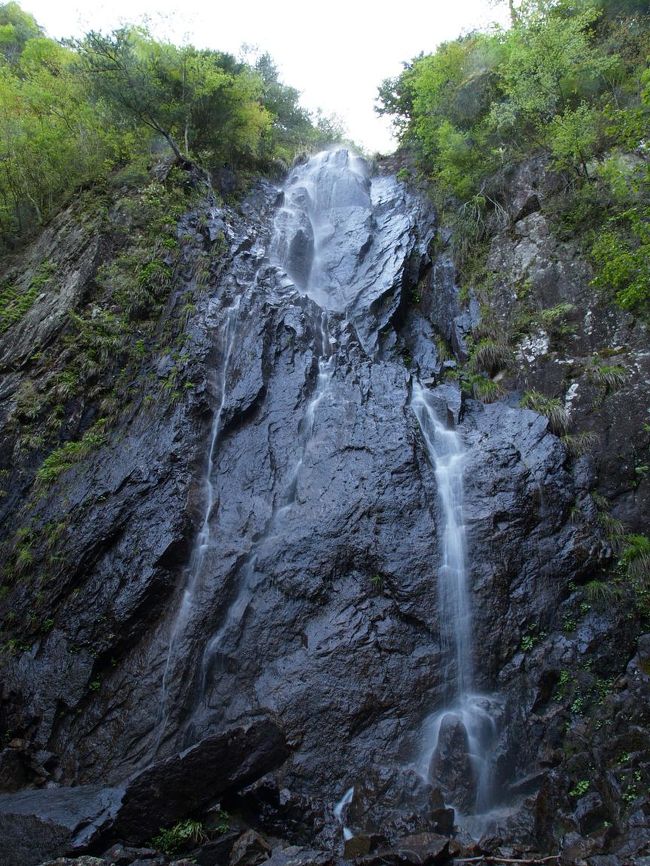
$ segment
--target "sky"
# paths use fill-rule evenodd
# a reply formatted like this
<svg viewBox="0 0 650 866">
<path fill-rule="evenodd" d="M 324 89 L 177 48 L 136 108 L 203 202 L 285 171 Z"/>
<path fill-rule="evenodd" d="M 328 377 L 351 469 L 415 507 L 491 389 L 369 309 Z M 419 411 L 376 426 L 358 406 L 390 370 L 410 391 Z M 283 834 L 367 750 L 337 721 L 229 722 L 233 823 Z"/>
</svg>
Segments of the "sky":
<svg viewBox="0 0 650 866">
<path fill-rule="evenodd" d="M 395 145 L 388 118 L 379 118 L 374 111 L 377 89 L 384 79 L 399 74 L 403 64 L 421 52 L 430 53 L 441 42 L 496 20 L 506 23 L 507 3 L 496 7 L 485 0 L 395 0 L 384 6 L 375 0 L 321 0 L 320 4 L 303 0 L 117 0 L 110 2 L 81 2 L 77 0 L 19 0 L 22 8 L 31 13 L 52 38 L 79 36 L 91 29 L 107 32 L 125 23 L 141 23 L 146 17 L 153 34 L 178 44 L 189 42 L 200 48 L 213 48 L 240 56 L 244 43 L 271 54 L 285 83 L 302 91 L 301 103 L 310 110 L 320 108 L 327 114 L 335 114 L 342 120 L 350 138 L 370 153 L 390 151 Z"/>
</svg>

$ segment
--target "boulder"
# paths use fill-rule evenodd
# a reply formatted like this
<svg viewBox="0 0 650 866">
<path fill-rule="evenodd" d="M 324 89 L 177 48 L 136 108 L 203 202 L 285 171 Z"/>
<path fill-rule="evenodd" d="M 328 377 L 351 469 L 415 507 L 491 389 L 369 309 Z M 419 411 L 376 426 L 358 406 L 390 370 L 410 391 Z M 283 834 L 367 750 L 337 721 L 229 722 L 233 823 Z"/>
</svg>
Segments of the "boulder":
<svg viewBox="0 0 650 866">
<path fill-rule="evenodd" d="M 470 757 L 468 734 L 460 716 L 450 712 L 445 715 L 441 721 L 437 744 L 431 760 L 430 779 L 441 787 L 446 801 L 451 803 L 466 813 L 472 813 L 476 801 L 477 789 L 477 782 Z"/>
<path fill-rule="evenodd" d="M 271 853 L 271 847 L 265 838 L 255 831 L 251 829 L 240 836 L 234 844 L 230 855 L 229 866 L 259 866 L 259 864 L 268 859 Z"/>
<path fill-rule="evenodd" d="M 131 779 L 127 785 L 119 811 L 115 818 L 111 832 L 113 838 L 124 838 L 135 843 L 148 840 L 162 826 L 170 825 L 219 797 L 229 789 L 236 789 L 251 782 L 282 763 L 289 754 L 283 734 L 275 722 L 268 718 L 227 730 L 223 733 L 204 739 L 184 752 L 152 765 Z"/>
<path fill-rule="evenodd" d="M 61 788 L 30 790 L 12 794 L 0 795 L 0 834 L 5 866 L 36 866 L 45 860 L 83 850 L 93 843 L 108 826 L 119 809 L 123 793 L 122 789 L 93 786 L 82 786 L 75 788 Z"/>
</svg>

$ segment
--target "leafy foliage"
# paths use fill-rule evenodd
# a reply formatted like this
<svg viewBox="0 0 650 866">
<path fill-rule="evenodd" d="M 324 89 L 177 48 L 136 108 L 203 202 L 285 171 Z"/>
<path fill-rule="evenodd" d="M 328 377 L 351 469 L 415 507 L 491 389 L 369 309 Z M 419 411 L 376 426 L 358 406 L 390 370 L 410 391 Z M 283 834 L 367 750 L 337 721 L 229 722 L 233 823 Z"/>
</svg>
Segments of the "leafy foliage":
<svg viewBox="0 0 650 866">
<path fill-rule="evenodd" d="M 646 3 L 629 0 L 509 0 L 512 28 L 472 34 L 441 45 L 434 54 L 414 58 L 397 78 L 384 81 L 379 92 L 379 113 L 391 115 L 401 142 L 414 154 L 421 174 L 433 182 L 438 205 L 452 213 L 455 260 L 462 269 L 470 251 L 500 225 L 503 180 L 509 168 L 533 153 L 543 154 L 551 165 L 565 175 L 565 195 L 557 195 L 556 222 L 582 241 L 596 268 L 595 286 L 622 307 L 646 317 L 650 311 L 650 211 L 647 204 L 650 185 L 647 132 L 650 116 L 650 14 Z"/>
<path fill-rule="evenodd" d="M 76 189 L 107 180 L 111 173 L 169 152 L 184 165 L 199 163 L 210 170 L 224 165 L 249 171 L 267 167 L 275 161 L 289 162 L 299 151 L 340 137 L 341 129 L 322 115 L 314 120 L 299 104 L 299 91 L 282 84 L 270 58 L 266 54 L 253 65 L 239 61 L 229 54 L 156 41 L 145 28 L 125 26 L 108 35 L 90 31 L 83 39 L 60 44 L 44 36 L 36 21 L 13 2 L 0 5 L 0 234 L 6 246 L 13 245 L 50 218 Z"/>
<path fill-rule="evenodd" d="M 173 827 L 167 829 L 163 829 L 151 840 L 155 848 L 167 854 L 175 854 L 201 843 L 207 839 L 203 826 L 200 821 L 189 819 L 176 823 Z"/>
</svg>

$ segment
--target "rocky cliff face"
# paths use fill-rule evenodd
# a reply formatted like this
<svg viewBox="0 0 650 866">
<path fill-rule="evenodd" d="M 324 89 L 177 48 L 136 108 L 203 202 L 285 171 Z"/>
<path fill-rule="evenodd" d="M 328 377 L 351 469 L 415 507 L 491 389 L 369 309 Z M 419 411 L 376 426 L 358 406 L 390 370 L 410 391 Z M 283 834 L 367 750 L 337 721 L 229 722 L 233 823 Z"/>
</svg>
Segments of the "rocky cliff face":
<svg viewBox="0 0 650 866">
<path fill-rule="evenodd" d="M 0 759 L 3 789 L 56 786 L 0 798 L 7 833 L 27 819 L 63 828 L 34 847 L 14 840 L 10 862 L 28 864 L 68 850 L 102 850 L 113 840 L 146 843 L 159 827 L 220 802 L 258 829 L 292 842 L 339 853 L 344 822 L 357 841 L 359 854 L 396 857 L 405 834 L 450 833 L 455 819 L 440 793 L 415 772 L 429 717 L 443 706 L 449 665 L 441 641 L 438 589 L 441 513 L 434 470 L 411 405 L 414 380 L 433 386 L 442 413 L 458 430 L 466 452 L 464 515 L 468 542 L 476 687 L 493 700 L 492 813 L 468 824 L 491 850 L 556 851 L 561 844 L 583 858 L 609 849 L 619 862 L 644 850 L 642 776 L 647 772 L 643 700 L 648 688 L 646 645 L 635 648 L 640 622 L 622 606 L 597 607 L 581 588 L 610 569 L 613 555 L 602 524 L 597 487 L 632 530 L 642 526 L 648 479 L 638 471 L 644 410 L 639 399 L 647 374 L 643 326 L 592 302 L 587 273 L 569 246 L 553 239 L 539 210 L 544 171 L 512 179 L 512 224 L 494 239 L 488 265 L 494 275 L 491 308 L 505 330 L 516 313 L 519 287 L 540 311 L 566 301 L 573 331 L 556 336 L 544 318 L 517 344 L 518 362 L 501 380 L 502 398 L 488 404 L 464 396 L 454 380 L 486 315 L 480 289 L 463 303 L 431 209 L 389 174 L 370 176 L 364 163 L 339 150 L 296 167 L 283 188 L 261 181 L 238 209 L 219 206 L 203 187 L 175 206 L 174 239 L 161 254 L 165 280 L 143 283 L 155 301 L 117 341 L 109 318 L 123 315 L 117 288 L 122 258 L 147 245 L 133 240 L 134 205 L 127 202 L 84 224 L 73 207 L 15 265 L 11 279 L 29 286 L 46 260 L 48 275 L 30 310 L 1 337 L 5 565 L 2 721 L 6 745 Z M 24 441 L 33 419 L 43 424 L 49 396 L 27 406 L 27 396 L 64 387 L 73 324 L 112 336 L 94 378 L 111 376 L 118 407 L 104 420 L 101 390 L 59 396 L 64 417 L 55 461 L 45 441 Z M 576 457 L 542 414 L 519 406 L 521 391 L 558 389 L 577 429 L 601 433 L 589 454 Z M 619 390 L 603 387 L 587 358 L 607 348 L 628 370 Z M 471 844 L 463 831 L 435 849 L 441 861 Z M 619 428 L 622 467 L 613 460 L 610 444 Z M 97 268 L 114 263 L 110 281 Z"/>
</svg>

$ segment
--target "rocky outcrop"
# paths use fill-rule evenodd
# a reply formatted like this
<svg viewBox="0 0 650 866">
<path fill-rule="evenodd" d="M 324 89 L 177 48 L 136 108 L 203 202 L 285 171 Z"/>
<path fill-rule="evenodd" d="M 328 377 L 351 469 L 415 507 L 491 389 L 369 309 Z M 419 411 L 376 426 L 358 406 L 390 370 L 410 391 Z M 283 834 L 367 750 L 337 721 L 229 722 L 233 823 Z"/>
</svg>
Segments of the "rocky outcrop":
<svg viewBox="0 0 650 866">
<path fill-rule="evenodd" d="M 443 863 L 463 848 L 448 838 L 459 819 L 440 790 L 417 775 L 427 720 L 444 706 L 446 672 L 437 591 L 441 514 L 435 474 L 410 404 L 414 375 L 433 385 L 461 368 L 480 320 L 480 289 L 467 305 L 461 301 L 447 254 L 431 259 L 435 220 L 427 206 L 388 174 L 370 178 L 363 165 L 337 154 L 291 176 L 285 191 L 261 181 L 238 210 L 217 206 L 206 192 L 177 226 L 181 249 L 164 315 L 180 329 L 182 346 L 148 358 L 130 405 L 91 448 L 45 487 L 32 486 L 42 452 L 25 459 L 4 520 L 12 537 L 28 511 L 35 552 L 53 525 L 67 560 L 56 581 L 17 582 L 5 601 L 25 622 L 11 625 L 13 643 L 3 659 L 2 725 L 12 735 L 0 764 L 6 788 L 51 783 L 80 792 L 97 785 L 126 792 L 92 853 L 116 840 L 145 843 L 158 828 L 221 802 L 255 829 L 308 848 L 271 847 L 269 863 L 326 864 L 342 843 L 342 824 L 356 837 L 358 862 Z M 620 820 L 609 807 L 615 782 L 602 773 L 586 801 L 571 792 L 584 766 L 562 754 L 563 730 L 579 723 L 569 707 L 578 697 L 563 674 L 593 656 L 613 680 L 629 661 L 629 631 L 616 650 L 607 645 L 622 623 L 616 612 L 584 611 L 581 585 L 604 571 L 611 559 L 592 494 L 598 458 L 575 460 L 541 414 L 519 407 L 517 388 L 540 386 L 569 367 L 559 357 L 526 359 L 523 342 L 521 367 L 504 382 L 504 399 L 486 405 L 462 395 L 453 380 L 436 390 L 442 416 L 457 427 L 466 449 L 464 520 L 468 536 L 477 690 L 486 695 L 493 724 L 492 779 L 498 816 L 471 831 L 485 835 L 487 850 L 555 851 L 569 832 L 587 838 Z M 586 274 L 543 228 L 539 189 L 514 202 L 515 233 L 495 239 L 489 265 L 501 276 L 494 307 L 508 321 L 514 288 L 530 278 L 541 306 L 576 302 Z M 461 729 L 450 720 L 433 767 L 436 778 L 452 760 L 458 804 L 469 812 L 476 793 L 471 760 Z M 645 685 L 644 646 L 616 696 L 626 708 Z M 19 374 L 8 368 L 0 410 L 12 417 Z M 205 865 L 226 863 L 234 845 L 205 842 Z M 37 632 L 27 618 L 38 592 L 50 625 Z M 240 842 L 237 862 L 268 855 L 265 845 Z M 51 856 L 69 853 L 70 826 L 52 836 Z M 621 513 L 632 508 L 633 496 L 619 478 L 616 501 Z M 623 317 L 606 332 L 614 335 L 639 333 Z M 450 342 L 455 358 L 442 360 L 434 338 Z M 348 811 L 333 810 L 352 787 Z M 17 352 L 12 331 L 2 351 Z"/>
</svg>

